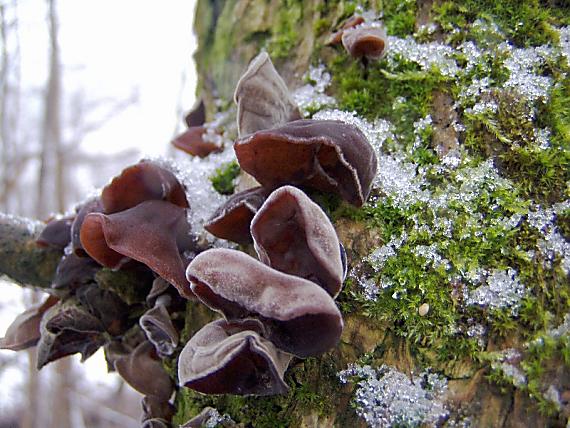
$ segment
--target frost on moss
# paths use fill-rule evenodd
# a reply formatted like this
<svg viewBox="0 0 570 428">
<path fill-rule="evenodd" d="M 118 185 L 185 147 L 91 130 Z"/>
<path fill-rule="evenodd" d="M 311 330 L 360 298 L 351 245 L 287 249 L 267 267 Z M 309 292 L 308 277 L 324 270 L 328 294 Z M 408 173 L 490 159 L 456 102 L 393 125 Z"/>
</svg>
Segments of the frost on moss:
<svg viewBox="0 0 570 428">
<path fill-rule="evenodd" d="M 428 425 L 433 426 L 447 418 L 448 413 L 441 400 L 447 389 L 447 381 L 443 378 L 427 371 L 410 379 L 407 375 L 390 366 L 384 365 L 376 369 L 369 366 L 350 365 L 347 369 L 340 372 L 339 376 L 341 383 L 346 383 L 351 379 L 356 379 L 357 385 L 353 400 L 357 414 L 364 419 L 369 427 L 381 427 L 404 426 L 412 427 Z"/>
</svg>

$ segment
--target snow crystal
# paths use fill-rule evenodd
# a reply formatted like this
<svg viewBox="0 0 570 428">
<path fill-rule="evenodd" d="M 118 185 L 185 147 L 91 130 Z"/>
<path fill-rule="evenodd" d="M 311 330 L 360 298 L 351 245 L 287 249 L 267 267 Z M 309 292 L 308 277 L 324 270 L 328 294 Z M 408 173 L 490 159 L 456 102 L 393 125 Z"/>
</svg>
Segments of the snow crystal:
<svg viewBox="0 0 570 428">
<path fill-rule="evenodd" d="M 466 113 L 474 115 L 489 114 L 493 114 L 497 112 L 499 108 L 498 104 L 494 101 L 480 101 L 474 104 L 473 107 L 465 109 Z"/>
<path fill-rule="evenodd" d="M 566 314 L 564 317 L 563 323 L 557 327 L 553 329 L 548 330 L 548 335 L 553 338 L 555 339 L 559 339 L 561 337 L 570 333 L 570 314 Z"/>
<path fill-rule="evenodd" d="M 444 258 L 438 253 L 437 244 L 434 243 L 428 246 L 422 245 L 418 245 L 414 247 L 412 251 L 416 256 L 421 257 L 425 259 L 424 267 L 431 265 L 434 269 L 441 268 L 448 270 L 452 267 L 451 266 L 448 260 Z"/>
<path fill-rule="evenodd" d="M 485 336 L 487 332 L 487 331 L 486 327 L 481 324 L 477 323 L 474 324 L 470 326 L 469 326 L 466 332 L 467 336 L 471 338 L 476 338 L 478 344 L 480 348 L 484 348 L 485 346 Z"/>
<path fill-rule="evenodd" d="M 535 139 L 538 144 L 540 149 L 545 149 L 549 148 L 551 144 L 550 141 L 550 137 L 551 133 L 550 129 L 546 128 L 543 128 L 539 129 L 534 129 L 534 135 Z"/>
<path fill-rule="evenodd" d="M 354 398 L 357 414 L 364 419 L 369 427 L 412 426 L 426 425 L 435 426 L 448 416 L 449 412 L 445 409 L 442 399 L 447 390 L 447 379 L 426 371 L 410 379 L 407 375 L 388 365 L 383 365 L 376 369 L 369 366 L 360 366 L 351 364 L 347 369 L 339 373 L 339 378 L 342 383 L 346 383 L 353 377 L 359 378 Z"/>
<path fill-rule="evenodd" d="M 304 78 L 310 81 L 306 84 L 295 90 L 292 94 L 293 98 L 305 116 L 313 109 L 321 109 L 324 107 L 334 106 L 336 104 L 336 100 L 332 97 L 325 94 L 325 90 L 330 84 L 331 80 L 331 76 L 328 72 L 323 64 L 316 67 L 311 66 Z"/>
<path fill-rule="evenodd" d="M 472 291 L 467 291 L 466 302 L 467 305 L 476 305 L 493 309 L 506 308 L 511 308 L 512 315 L 517 315 L 520 305 L 520 301 L 527 293 L 526 287 L 518 280 L 516 270 L 509 268 L 506 270 L 497 270 L 491 271 L 486 281 L 486 285 L 481 286 Z"/>
<path fill-rule="evenodd" d="M 22 217 L 4 213 L 0 212 L 0 222 L 10 223 L 16 226 L 25 228 L 30 234 L 34 235 L 42 230 L 46 226 L 43 222 Z"/>
<path fill-rule="evenodd" d="M 392 237 L 388 244 L 376 249 L 365 258 L 370 264 L 375 271 L 377 272 L 381 271 L 386 261 L 390 258 L 395 256 L 397 251 L 403 244 L 407 239 L 407 235 L 405 231 L 398 237 Z"/>
<path fill-rule="evenodd" d="M 518 364 L 521 358 L 521 354 L 517 349 L 509 348 L 500 352 L 495 361 L 494 360 L 491 364 L 492 369 L 501 371 L 505 377 L 509 378 L 513 385 L 517 387 L 523 386 L 527 384 L 527 380 L 526 375 L 514 364 Z"/>
<path fill-rule="evenodd" d="M 456 51 L 450 46 L 438 42 L 434 42 L 423 44 L 417 43 L 413 38 L 408 36 L 404 39 L 392 36 L 388 36 L 388 43 L 390 47 L 387 53 L 387 57 L 389 65 L 393 69 L 397 67 L 397 63 L 402 59 L 418 64 L 423 71 L 430 71 L 435 68 L 439 70 L 442 75 L 451 77 L 457 75 L 460 70 L 454 58 Z"/>
<path fill-rule="evenodd" d="M 561 50 L 562 55 L 566 58 L 567 61 L 570 65 L 570 26 L 560 28 L 558 31 L 559 33 L 559 46 Z"/>
<path fill-rule="evenodd" d="M 396 205 L 402 208 L 406 208 L 417 202 L 426 202 L 430 199 L 430 195 L 429 191 L 422 189 L 426 184 L 423 178 L 416 171 L 417 165 L 403 161 L 391 156 L 383 156 L 378 157 L 378 173 L 372 185 L 381 191 L 393 200 Z"/>
</svg>

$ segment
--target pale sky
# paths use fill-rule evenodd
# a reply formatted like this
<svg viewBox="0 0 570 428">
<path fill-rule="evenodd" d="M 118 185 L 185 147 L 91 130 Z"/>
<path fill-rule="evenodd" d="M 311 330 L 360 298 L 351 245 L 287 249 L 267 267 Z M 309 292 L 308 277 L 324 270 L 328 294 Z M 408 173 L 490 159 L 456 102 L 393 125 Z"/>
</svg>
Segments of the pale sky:
<svg viewBox="0 0 570 428">
<path fill-rule="evenodd" d="M 132 94 L 137 94 L 137 101 L 121 112 L 115 115 L 101 127 L 84 138 L 80 146 L 89 154 L 112 154 L 128 149 L 137 149 L 144 155 L 160 155 L 165 153 L 177 126 L 182 130 L 183 122 L 176 112 L 180 105 L 185 112 L 193 105 L 196 77 L 192 56 L 196 43 L 192 29 L 195 0 L 168 0 L 159 2 L 146 0 L 59 0 L 57 4 L 60 24 L 59 38 L 63 65 L 64 115 L 68 121 L 76 111 L 75 102 L 86 106 L 86 121 L 98 121 L 108 113 L 111 104 L 128 99 Z M 47 45 L 46 2 L 41 0 L 20 0 L 18 4 L 19 32 L 21 47 L 21 82 L 23 92 L 33 94 L 44 88 L 47 75 Z M 0 310 L 0 337 L 16 315 L 24 309 L 21 291 L 16 287 L 7 286 L 0 281 L 3 306 Z M 0 409 L 21 398 L 18 388 L 25 379 L 21 371 L 11 369 L 0 374 Z M 85 364 L 84 376 L 90 381 L 114 384 L 114 378 L 106 373 L 103 355 L 99 353 Z M 78 175 L 85 178 L 80 185 L 86 189 L 110 180 L 110 176 L 95 176 L 99 183 L 90 183 L 91 175 L 80 171 Z M 22 108 L 30 112 L 38 111 L 39 102 L 37 97 L 25 97 Z M 13 357 L 12 351 L 0 351 L 0 357 Z M 64 129 L 64 139 L 72 134 L 70 129 Z M 97 108 L 88 107 L 103 100 Z M 20 357 L 25 368 L 25 354 Z M 38 113 L 27 113 L 32 117 Z"/>
</svg>

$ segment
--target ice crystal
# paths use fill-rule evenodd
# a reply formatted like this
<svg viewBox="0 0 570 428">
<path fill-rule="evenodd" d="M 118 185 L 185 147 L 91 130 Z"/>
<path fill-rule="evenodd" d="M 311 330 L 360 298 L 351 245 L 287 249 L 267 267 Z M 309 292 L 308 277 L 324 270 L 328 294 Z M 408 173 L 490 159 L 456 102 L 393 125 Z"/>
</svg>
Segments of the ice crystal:
<svg viewBox="0 0 570 428">
<path fill-rule="evenodd" d="M 12 225 L 25 228 L 29 233 L 33 235 L 40 232 L 45 226 L 45 223 L 39 221 L 13 215 L 0 212 L 0 222 L 12 224 Z"/>
<path fill-rule="evenodd" d="M 526 375 L 517 366 L 521 359 L 521 355 L 519 351 L 513 348 L 509 348 L 502 351 L 497 355 L 495 360 L 491 364 L 492 369 L 501 371 L 505 377 L 509 379 L 514 386 L 519 387 L 526 385 L 527 381 Z"/>
<path fill-rule="evenodd" d="M 397 68 L 398 63 L 403 59 L 409 62 L 415 63 L 424 71 L 430 71 L 435 68 L 444 76 L 452 77 L 458 74 L 460 70 L 454 58 L 456 52 L 452 47 L 438 42 L 433 42 L 424 44 L 418 43 L 411 37 L 401 38 L 389 36 L 388 41 L 390 48 L 387 54 L 389 66 L 393 69 Z"/>
<path fill-rule="evenodd" d="M 550 230 L 546 236 L 538 242 L 538 247 L 541 251 L 552 262 L 557 255 L 561 260 L 561 268 L 567 276 L 570 272 L 570 244 L 558 231 Z"/>
<path fill-rule="evenodd" d="M 560 28 L 558 31 L 559 33 L 559 46 L 562 54 L 570 65 L 570 26 Z"/>
<path fill-rule="evenodd" d="M 466 113 L 474 115 L 489 114 L 493 114 L 497 112 L 499 108 L 498 104 L 494 101 L 480 101 L 476 103 L 472 107 L 465 110 Z"/>
<path fill-rule="evenodd" d="M 467 331 L 466 332 L 467 336 L 471 338 L 475 338 L 480 348 L 484 348 L 485 344 L 485 336 L 487 332 L 487 331 L 486 327 L 481 324 L 477 323 L 468 327 Z"/>
<path fill-rule="evenodd" d="M 422 135 L 425 130 L 431 127 L 432 121 L 431 115 L 428 114 L 426 117 L 422 118 L 415 122 L 413 124 L 415 138 L 414 147 L 415 148 L 419 147 L 423 141 Z"/>
<path fill-rule="evenodd" d="M 367 256 L 366 260 L 369 262 L 373 269 L 377 272 L 381 271 L 386 261 L 390 258 L 396 256 L 396 252 L 403 244 L 407 239 L 407 235 L 405 231 L 398 237 L 392 237 L 390 241 L 385 245 L 375 250 Z"/>
<path fill-rule="evenodd" d="M 561 337 L 570 333 L 570 314 L 566 314 L 564 317 L 562 324 L 557 327 L 553 329 L 548 330 L 548 335 L 553 338 L 555 339 L 559 339 Z"/>
<path fill-rule="evenodd" d="M 396 205 L 402 208 L 408 207 L 417 202 L 426 202 L 430 199 L 430 195 L 429 191 L 425 190 L 426 183 L 422 176 L 417 173 L 417 165 L 403 161 L 391 156 L 384 155 L 379 157 L 378 162 L 378 173 L 373 183 L 374 187 L 378 189 L 393 200 Z"/>
<path fill-rule="evenodd" d="M 534 134 L 535 139 L 538 144 L 539 148 L 544 150 L 545 149 L 549 148 L 551 146 L 550 139 L 551 132 L 550 129 L 546 128 L 543 128 L 539 129 L 534 129 Z"/>
<path fill-rule="evenodd" d="M 412 252 L 417 256 L 425 259 L 424 267 L 431 265 L 434 269 L 442 268 L 446 270 L 450 270 L 451 266 L 448 260 L 444 258 L 438 253 L 437 244 L 434 243 L 428 246 L 423 245 L 419 245 L 413 248 Z"/>
<path fill-rule="evenodd" d="M 331 80 L 331 76 L 322 63 L 318 67 L 310 67 L 304 78 L 310 82 L 295 90 L 292 94 L 295 101 L 305 116 L 312 110 L 318 110 L 327 107 L 333 106 L 336 104 L 336 100 L 332 97 L 325 94 L 325 91 L 330 84 Z"/>
<path fill-rule="evenodd" d="M 442 399 L 447 390 L 447 383 L 446 379 L 427 371 L 410 379 L 407 375 L 388 365 L 383 365 L 376 369 L 369 366 L 360 366 L 351 364 L 347 369 L 339 373 L 340 382 L 346 383 L 353 378 L 359 379 L 354 397 L 357 414 L 364 419 L 369 427 L 414 426 L 435 426 L 449 415 L 445 408 Z"/>
<path fill-rule="evenodd" d="M 506 270 L 492 270 L 486 280 L 486 285 L 483 285 L 468 293 L 466 300 L 466 305 L 476 305 L 493 309 L 506 308 L 510 308 L 512 315 L 517 315 L 520 305 L 520 301 L 527 293 L 526 287 L 518 280 L 516 270 L 509 268 Z"/>
</svg>

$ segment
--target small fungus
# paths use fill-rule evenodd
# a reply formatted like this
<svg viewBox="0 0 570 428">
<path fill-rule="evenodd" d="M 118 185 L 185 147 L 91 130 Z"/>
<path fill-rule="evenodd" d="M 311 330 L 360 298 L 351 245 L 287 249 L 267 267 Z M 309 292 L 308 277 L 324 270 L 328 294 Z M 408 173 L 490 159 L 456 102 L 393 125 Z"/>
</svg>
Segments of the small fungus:
<svg viewBox="0 0 570 428">
<path fill-rule="evenodd" d="M 254 241 L 254 245 L 260 260 L 264 263 L 282 272 L 304 278 L 317 283 L 327 291 L 333 298 L 337 296 L 342 286 L 344 268 L 341 257 L 340 246 L 334 227 L 322 209 L 300 190 L 291 186 L 283 186 L 272 193 L 256 214 L 251 224 L 251 231 Z"/>
<path fill-rule="evenodd" d="M 388 39 L 385 30 L 379 22 L 366 23 L 344 30 L 342 34 L 342 43 L 348 53 L 354 58 L 378 59 L 383 57 L 387 50 Z"/>
<path fill-rule="evenodd" d="M 173 146 L 191 155 L 203 158 L 212 153 L 220 152 L 224 149 L 219 145 L 211 141 L 206 140 L 204 136 L 208 130 L 203 126 L 195 126 L 188 129 L 176 137 L 172 142 Z"/>
<path fill-rule="evenodd" d="M 164 369 L 161 361 L 156 354 L 154 347 L 150 342 L 144 341 L 135 348 L 134 351 L 127 356 L 119 358 L 114 363 L 116 370 L 119 374 L 128 384 L 141 393 L 149 396 L 153 396 L 161 400 L 168 401 L 174 390 L 174 386 L 171 379 L 168 374 Z"/>
<path fill-rule="evenodd" d="M 205 123 L 206 119 L 206 115 L 205 104 L 201 98 L 199 101 L 185 117 L 185 121 L 186 125 L 190 128 L 192 127 L 201 126 Z"/>
<path fill-rule="evenodd" d="M 190 226 L 187 220 L 186 209 L 168 202 L 156 200 L 150 200 L 141 203 L 130 209 L 109 215 L 94 213 L 87 215 L 81 230 L 81 241 L 84 248 L 90 256 L 105 266 L 116 269 L 121 266 L 122 260 L 117 260 L 118 256 L 131 258 L 144 264 L 176 287 L 182 296 L 191 298 L 192 294 L 189 289 L 188 284 L 184 276 L 184 263 L 181 257 L 180 253 L 193 248 L 193 242 L 190 235 Z"/>
<path fill-rule="evenodd" d="M 101 196 L 101 201 L 106 214 L 116 213 L 133 207 L 142 202 L 150 200 L 163 200 L 184 208 L 189 207 L 184 188 L 172 172 L 151 161 L 144 160 L 123 170 L 121 174 L 113 179 L 110 184 L 103 188 Z"/>
<path fill-rule="evenodd" d="M 152 395 L 148 395 L 143 398 L 141 404 L 143 413 L 142 417 L 143 427 L 151 428 L 158 427 L 171 428 L 170 422 L 176 411 L 175 407 L 168 401 Z"/>
<path fill-rule="evenodd" d="M 29 308 L 17 316 L 15 320 L 11 323 L 6 332 L 4 337 L 0 338 L 0 349 L 6 349 L 16 351 L 23 350 L 36 345 L 40 338 L 40 325 L 43 315 L 47 311 L 60 300 L 54 296 L 49 296 L 44 302 Z"/>
<path fill-rule="evenodd" d="M 174 351 L 178 344 L 179 336 L 177 331 L 173 324 L 168 311 L 167 306 L 171 301 L 171 297 L 167 295 L 162 295 L 156 299 L 155 306 L 144 313 L 139 320 L 139 324 L 146 335 L 148 340 L 153 344 L 159 356 L 163 357 L 171 355 Z"/>
<path fill-rule="evenodd" d="M 78 257 L 74 252 L 63 256 L 56 269 L 55 277 L 52 281 L 51 288 L 58 290 L 63 290 L 72 291 L 83 285 L 93 281 L 95 274 L 99 270 L 99 266 L 95 261 L 88 257 Z"/>
<path fill-rule="evenodd" d="M 285 83 L 276 70 L 267 53 L 263 51 L 251 61 L 248 68 L 239 81 L 236 87 L 234 98 L 237 105 L 237 115 L 238 133 L 241 138 L 260 130 L 272 128 L 294 120 L 301 119 L 301 114 Z"/>
<path fill-rule="evenodd" d="M 330 45 L 339 44 L 342 40 L 342 36 L 345 30 L 355 27 L 361 24 L 365 21 L 364 17 L 360 15 L 355 15 L 350 18 L 342 25 L 341 29 L 332 34 L 329 38 L 324 44 Z"/>
<path fill-rule="evenodd" d="M 44 314 L 40 326 L 41 337 L 38 343 L 37 364 L 38 369 L 53 361 L 80 352 L 83 361 L 96 352 L 98 348 L 105 343 L 104 327 L 100 320 L 91 314 L 74 299 L 69 299 L 52 307 Z"/>
<path fill-rule="evenodd" d="M 37 245 L 41 247 L 50 247 L 63 250 L 69 243 L 71 238 L 71 226 L 75 218 L 73 217 L 66 217 L 49 221 L 40 234 L 36 242 Z"/>
<path fill-rule="evenodd" d="M 278 348 L 302 358 L 322 354 L 336 345 L 339 341 L 343 326 L 342 316 L 329 294 L 316 284 L 302 278 L 280 272 L 262 263 L 242 252 L 226 249 L 210 249 L 200 254 L 189 264 L 186 274 L 191 283 L 192 290 L 199 299 L 212 309 L 221 312 L 227 320 L 233 320 L 254 317 L 262 321 L 266 329 L 266 337 L 275 344 Z"/>
<path fill-rule="evenodd" d="M 289 389 L 282 378 L 291 358 L 289 354 L 278 350 L 274 345 L 259 334 L 260 326 L 257 320 L 245 320 L 241 322 L 228 322 L 224 320 L 217 320 L 206 325 L 191 338 L 180 354 L 178 365 L 178 377 L 181 384 L 194 390 L 208 394 L 219 394 L 228 393 L 242 395 L 270 395 L 284 393 Z"/>
<path fill-rule="evenodd" d="M 222 206 L 218 208 L 204 226 L 207 231 L 219 238 L 226 239 L 237 243 L 244 244 L 251 242 L 250 224 L 255 214 L 261 206 L 267 197 L 268 191 L 260 187 L 256 187 L 236 194 L 229 198 Z"/>
<path fill-rule="evenodd" d="M 78 211 L 74 221 L 71 227 L 71 235 L 72 249 L 74 253 L 78 256 L 83 257 L 87 257 L 87 254 L 83 248 L 80 239 L 80 232 L 85 218 L 89 213 L 102 212 L 103 208 L 100 198 L 95 198 L 78 207 Z"/>
<path fill-rule="evenodd" d="M 340 121 L 322 120 L 297 120 L 277 128 L 259 131 L 249 136 L 237 140 L 234 147 L 241 168 L 252 175 L 265 187 L 275 188 L 285 184 L 303 185 L 323 191 L 336 193 L 353 205 L 360 206 L 365 202 L 370 192 L 372 182 L 377 170 L 377 159 L 372 147 L 363 133 L 354 126 Z"/>
</svg>

